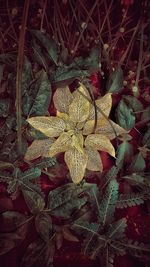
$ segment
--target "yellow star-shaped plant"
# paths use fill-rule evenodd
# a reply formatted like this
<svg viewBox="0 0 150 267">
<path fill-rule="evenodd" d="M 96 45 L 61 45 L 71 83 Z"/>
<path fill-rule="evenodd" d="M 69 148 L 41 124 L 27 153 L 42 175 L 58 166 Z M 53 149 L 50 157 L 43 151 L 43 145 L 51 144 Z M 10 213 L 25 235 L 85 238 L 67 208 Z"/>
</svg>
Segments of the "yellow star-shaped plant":
<svg viewBox="0 0 150 267">
<path fill-rule="evenodd" d="M 68 87 L 58 88 L 55 93 L 53 98 L 54 104 L 57 110 L 57 116 L 45 117 L 47 116 L 32 117 L 27 120 L 29 124 L 46 135 L 48 137 L 44 140 L 35 140 L 28 149 L 25 156 L 25 160 L 31 160 L 40 156 L 48 157 L 52 157 L 60 153 L 65 152 L 64 159 L 69 169 L 71 178 L 74 183 L 78 183 L 83 179 L 86 169 L 94 171 L 102 171 L 103 168 L 101 159 L 98 151 L 104 151 L 108 153 L 113 157 L 115 157 L 115 150 L 110 141 L 116 137 L 116 136 L 126 132 L 122 127 L 107 119 L 109 115 L 112 105 L 112 98 L 110 93 L 96 100 L 96 106 L 98 107 L 97 114 L 97 125 L 94 133 L 95 115 L 95 110 L 90 101 L 90 97 L 88 91 L 83 84 L 80 83 L 79 87 L 72 94 Z"/>
</svg>

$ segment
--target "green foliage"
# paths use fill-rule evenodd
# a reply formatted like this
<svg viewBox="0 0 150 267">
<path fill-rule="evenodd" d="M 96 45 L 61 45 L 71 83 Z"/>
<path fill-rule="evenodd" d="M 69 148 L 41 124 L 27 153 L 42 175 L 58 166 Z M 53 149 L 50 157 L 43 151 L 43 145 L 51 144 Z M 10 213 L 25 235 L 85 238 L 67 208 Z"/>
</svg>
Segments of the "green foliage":
<svg viewBox="0 0 150 267">
<path fill-rule="evenodd" d="M 38 160 L 32 164 L 33 166 L 39 168 L 39 169 L 43 169 L 51 167 L 55 165 L 56 163 L 57 165 L 57 161 L 56 158 L 52 157 L 54 158 L 43 158 Z"/>
<path fill-rule="evenodd" d="M 133 109 L 128 107 L 123 99 L 122 99 L 119 104 L 116 111 L 116 118 L 119 125 L 127 130 L 131 130 L 134 126 L 135 124 L 135 115 L 133 113 Z"/>
<path fill-rule="evenodd" d="M 49 59 L 57 65 L 58 57 L 58 49 L 56 44 L 54 40 L 41 32 L 42 31 L 36 30 L 32 30 L 30 31 L 32 35 L 36 38 L 46 51 L 49 57 Z"/>
<path fill-rule="evenodd" d="M 115 209 L 115 207 L 118 197 L 118 184 L 116 180 L 114 179 L 110 181 L 106 189 L 106 190 L 105 194 L 100 204 L 99 213 L 99 220 L 103 227 L 105 224 L 109 224 L 112 221 Z"/>
<path fill-rule="evenodd" d="M 141 152 L 137 153 L 132 159 L 132 161 L 129 167 L 129 172 L 131 173 L 136 172 L 140 172 L 144 170 L 146 166 L 145 161 L 143 157 Z"/>
<path fill-rule="evenodd" d="M 112 240 L 121 239 L 123 238 L 125 234 L 125 230 L 127 226 L 126 219 L 124 218 L 119 220 L 115 222 L 114 222 L 110 225 L 108 229 L 107 236 Z"/>
<path fill-rule="evenodd" d="M 30 187 L 24 186 L 28 188 L 26 189 L 22 189 L 22 192 L 26 203 L 31 212 L 31 213 L 35 214 L 42 210 L 43 210 L 44 206 L 45 206 L 45 202 L 43 197 L 42 194 L 39 193 L 39 189 L 38 191 L 32 189 L 35 187 Z"/>
<path fill-rule="evenodd" d="M 123 99 L 125 102 L 129 107 L 130 108 L 134 110 L 132 111 L 138 112 L 136 111 L 141 111 L 143 109 L 143 105 L 136 97 L 128 95 L 123 95 Z"/>
<path fill-rule="evenodd" d="M 116 162 L 117 166 L 121 166 L 120 167 L 124 164 L 122 163 L 129 163 L 132 157 L 133 153 L 133 146 L 127 141 L 122 142 L 118 147 L 117 150 L 117 157 Z"/>
<path fill-rule="evenodd" d="M 70 216 L 74 213 L 78 211 L 85 205 L 87 201 L 87 197 L 84 195 L 82 195 L 85 190 L 84 187 L 76 185 L 72 183 L 68 183 L 51 191 L 50 192 L 48 196 L 48 201 L 47 208 L 49 209 L 50 213 L 51 214 L 67 219 L 71 219 Z"/>
<path fill-rule="evenodd" d="M 90 52 L 89 54 L 90 55 L 84 58 L 82 57 L 76 57 L 74 58 L 72 63 L 68 66 L 71 68 L 79 69 L 82 70 L 86 70 L 90 73 L 98 70 L 99 69 L 99 65 L 100 61 L 99 63 L 100 53 L 100 48 L 98 47 L 93 47 Z"/>
<path fill-rule="evenodd" d="M 39 74 L 39 75 L 36 81 L 32 84 L 30 92 L 26 93 L 23 99 L 23 108 L 24 114 L 29 116 L 34 115 L 45 115 L 46 111 L 47 112 L 51 99 L 51 94 L 52 96 L 51 89 L 51 85 L 48 78 L 47 74 L 43 69 Z"/>
<path fill-rule="evenodd" d="M 43 241 L 47 242 L 48 244 L 51 235 L 52 235 L 53 231 L 52 233 L 52 221 L 50 216 L 43 212 L 41 212 L 37 214 L 35 220 L 35 224 L 36 230 Z"/>
<path fill-rule="evenodd" d="M 107 92 L 112 93 L 117 93 L 121 91 L 123 87 L 123 72 L 121 68 L 116 69 L 113 73 L 112 71 L 112 73 L 109 77 L 109 79 L 107 85 Z"/>
<path fill-rule="evenodd" d="M 121 209 L 134 206 L 139 205 L 144 203 L 144 195 L 140 193 L 129 193 L 127 194 L 120 194 L 118 200 L 116 204 L 116 207 Z"/>
<path fill-rule="evenodd" d="M 62 67 L 58 67 L 56 71 L 51 75 L 52 82 L 55 83 L 60 83 L 65 82 L 65 85 L 67 82 L 67 84 L 71 82 L 77 78 L 81 77 L 85 77 L 88 76 L 88 72 L 87 70 L 83 70 L 76 68 L 70 68 L 70 66 L 64 65 Z"/>
</svg>

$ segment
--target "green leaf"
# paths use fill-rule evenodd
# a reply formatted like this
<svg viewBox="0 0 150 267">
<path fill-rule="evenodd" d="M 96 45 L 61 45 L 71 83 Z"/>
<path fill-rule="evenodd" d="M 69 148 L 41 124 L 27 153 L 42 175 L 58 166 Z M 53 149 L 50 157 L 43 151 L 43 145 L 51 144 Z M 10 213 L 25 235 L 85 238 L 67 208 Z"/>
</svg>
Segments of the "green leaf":
<svg viewBox="0 0 150 267">
<path fill-rule="evenodd" d="M 122 127 L 127 130 L 131 130 L 134 127 L 135 123 L 135 117 L 133 113 L 133 110 L 127 106 L 123 99 L 122 99 L 119 104 L 116 111 L 116 115 L 117 123 Z"/>
<path fill-rule="evenodd" d="M 22 190 L 25 201 L 31 212 L 31 213 L 35 214 L 42 210 L 43 210 L 44 206 L 45 206 L 45 202 L 42 195 L 37 192 L 33 190 L 31 191 L 30 187 L 28 190 L 22 189 L 24 190 Z"/>
<path fill-rule="evenodd" d="M 26 171 L 20 173 L 18 179 L 19 177 L 22 181 L 27 183 L 29 180 L 33 180 L 37 178 L 41 175 L 41 170 L 39 168 L 35 167 L 36 168 L 31 168 Z"/>
<path fill-rule="evenodd" d="M 127 163 L 131 160 L 133 153 L 133 148 L 131 144 L 129 142 L 125 141 L 123 142 L 118 146 L 117 151 L 117 157 L 116 162 L 117 166 L 120 166 L 121 167 L 125 161 Z"/>
<path fill-rule="evenodd" d="M 100 204 L 100 214 L 99 219 L 100 223 L 104 226 L 106 224 L 110 223 L 112 221 L 115 209 L 115 207 L 118 197 L 118 184 L 116 180 L 115 179 L 110 181 L 106 189 L 106 192 Z"/>
<path fill-rule="evenodd" d="M 148 120 L 149 119 L 150 121 L 150 107 L 147 107 L 144 111 L 143 113 L 142 111 L 141 120 L 141 121 Z"/>
<path fill-rule="evenodd" d="M 110 76 L 107 84 L 107 89 L 106 87 L 107 92 L 112 93 L 117 93 L 121 91 L 123 87 L 123 72 L 121 68 L 119 68 L 115 70 Z"/>
<path fill-rule="evenodd" d="M 48 78 L 47 73 L 43 70 L 40 75 L 39 79 L 37 80 L 35 84 L 34 89 L 36 93 L 33 104 L 29 112 L 29 115 L 45 115 L 46 111 L 47 112 L 51 99 L 52 94 L 51 91 L 51 85 Z"/>
<path fill-rule="evenodd" d="M 144 135 L 142 140 L 142 144 L 148 146 L 150 146 L 150 128 L 148 128 L 148 129 Z"/>
<path fill-rule="evenodd" d="M 54 214 L 56 216 L 68 218 L 70 218 L 71 215 L 74 210 L 74 212 L 80 210 L 83 205 L 87 202 L 87 198 L 85 197 L 80 197 L 80 195 L 86 190 L 80 186 L 70 183 L 68 184 L 64 185 L 55 189 L 51 191 L 50 192 L 48 196 L 48 209 L 50 209 L 50 214 Z"/>
<path fill-rule="evenodd" d="M 50 238 L 50 235 L 52 235 L 52 221 L 50 216 L 45 213 L 41 212 L 38 214 L 37 215 L 35 219 L 35 224 L 36 230 L 42 239 L 46 242 L 48 242 Z"/>
<path fill-rule="evenodd" d="M 142 194 L 138 193 L 129 193 L 127 194 L 120 194 L 118 200 L 116 204 L 116 208 L 120 208 L 121 209 L 125 208 L 139 205 L 144 203 L 144 196 Z"/>
<path fill-rule="evenodd" d="M 51 77 L 53 83 L 58 83 L 63 82 L 68 83 L 77 78 L 81 77 L 85 77 L 89 76 L 88 72 L 87 70 L 83 70 L 72 68 L 68 67 L 70 66 L 63 65 L 63 66 L 58 68 L 55 72 L 55 73 L 52 74 Z"/>
<path fill-rule="evenodd" d="M 86 70 L 90 73 L 95 72 L 93 71 L 99 70 L 99 65 L 100 61 L 99 63 L 100 53 L 100 48 L 98 47 L 93 47 L 90 52 L 89 56 L 85 58 L 81 57 L 78 57 L 74 58 L 73 62 L 68 66 L 71 68 L 73 68 L 82 70 Z"/>
<path fill-rule="evenodd" d="M 56 158 L 52 157 L 54 158 L 43 158 L 33 163 L 33 167 L 34 166 L 40 169 L 48 168 L 54 166 L 57 162 Z"/>
<path fill-rule="evenodd" d="M 39 140 L 44 140 L 45 139 L 45 135 L 41 132 L 32 127 L 28 124 L 28 127 L 26 131 L 27 140 L 31 141 L 30 142 L 36 139 Z"/>
<path fill-rule="evenodd" d="M 123 95 L 123 99 L 128 106 L 135 111 L 135 112 L 140 111 L 143 109 L 143 105 L 136 97 L 128 95 Z"/>
<path fill-rule="evenodd" d="M 11 101 L 8 97 L 7 99 L 0 99 L 0 117 L 7 117 L 9 113 L 10 109 Z"/>
<path fill-rule="evenodd" d="M 124 233 L 127 226 L 126 220 L 127 221 L 125 218 L 123 218 L 119 220 L 115 222 L 114 222 L 110 225 L 108 229 L 107 236 L 112 240 L 120 239 L 124 237 Z"/>
<path fill-rule="evenodd" d="M 35 62 L 36 61 L 39 65 L 43 66 L 44 69 L 47 73 L 48 71 L 48 60 L 44 52 L 42 47 L 40 46 L 42 45 L 38 45 L 36 42 L 35 38 L 34 37 L 31 43 L 32 51 L 33 51 L 32 55 Z"/>
<path fill-rule="evenodd" d="M 129 167 L 129 170 L 131 173 L 136 172 L 140 172 L 144 170 L 146 166 L 145 160 L 144 159 L 141 153 L 140 152 L 136 154 L 133 158 L 131 163 Z"/>
<path fill-rule="evenodd" d="M 57 65 L 58 57 L 58 49 L 56 44 L 54 40 L 41 32 L 42 31 L 36 30 L 31 30 L 31 35 L 32 33 L 35 38 L 36 36 L 36 38 L 43 47 L 47 52 L 49 56 L 49 57 L 51 60 L 52 61 Z"/>
</svg>

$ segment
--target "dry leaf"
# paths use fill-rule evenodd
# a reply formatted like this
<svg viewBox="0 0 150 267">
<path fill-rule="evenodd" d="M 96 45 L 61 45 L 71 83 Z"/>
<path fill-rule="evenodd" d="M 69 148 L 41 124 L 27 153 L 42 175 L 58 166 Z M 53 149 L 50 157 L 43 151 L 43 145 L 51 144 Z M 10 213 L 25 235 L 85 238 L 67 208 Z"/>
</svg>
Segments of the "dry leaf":
<svg viewBox="0 0 150 267">
<path fill-rule="evenodd" d="M 65 152 L 67 150 L 71 147 L 72 141 L 71 135 L 67 132 L 63 132 L 51 146 L 49 150 L 49 157 L 52 157 L 59 153 Z"/>
</svg>

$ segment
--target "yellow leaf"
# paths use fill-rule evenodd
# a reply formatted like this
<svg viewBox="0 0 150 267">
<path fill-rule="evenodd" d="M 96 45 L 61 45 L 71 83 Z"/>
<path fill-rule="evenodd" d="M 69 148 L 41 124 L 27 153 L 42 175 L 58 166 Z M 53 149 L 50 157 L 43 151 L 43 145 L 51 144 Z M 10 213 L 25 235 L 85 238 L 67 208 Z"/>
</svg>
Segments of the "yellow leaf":
<svg viewBox="0 0 150 267">
<path fill-rule="evenodd" d="M 70 91 L 68 86 L 63 87 L 59 88 L 55 91 L 53 98 L 53 101 L 56 109 L 61 112 L 66 113 L 70 112 L 69 111 L 69 106 L 71 103 L 73 99 L 73 97 Z"/>
<path fill-rule="evenodd" d="M 78 134 L 74 134 L 72 137 L 72 147 L 76 148 L 79 152 L 84 153 L 83 146 L 84 141 L 83 136 L 81 133 L 76 133 Z"/>
<path fill-rule="evenodd" d="M 110 113 L 112 105 L 112 98 L 111 93 L 109 93 L 100 98 L 95 101 L 97 107 L 108 117 Z M 88 119 L 89 120 L 95 119 L 95 110 L 93 105 L 90 105 L 90 111 Z M 104 117 L 102 113 L 97 109 L 97 116 L 98 120 L 99 118 L 103 118 Z"/>
<path fill-rule="evenodd" d="M 108 121 L 107 120 L 103 118 L 104 119 L 98 120 L 96 129 L 95 133 L 97 133 L 102 134 L 109 138 L 111 140 L 122 134 L 124 134 L 128 132 L 117 124 L 110 120 Z M 110 121 L 110 124 L 109 122 Z"/>
<path fill-rule="evenodd" d="M 92 147 L 97 150 L 104 151 L 108 153 L 112 156 L 115 157 L 115 150 L 109 139 L 105 136 L 101 134 L 91 134 L 87 136 L 85 140 L 85 146 L 88 147 Z"/>
<path fill-rule="evenodd" d="M 58 117 L 64 120 L 66 124 L 66 130 L 69 130 L 67 131 L 74 129 L 76 125 L 76 123 L 70 120 L 70 118 L 68 114 L 57 111 L 57 117 Z"/>
<path fill-rule="evenodd" d="M 90 120 L 86 121 L 86 122 L 83 128 L 83 135 L 88 135 L 92 133 L 93 133 L 94 129 L 95 120 Z"/>
<path fill-rule="evenodd" d="M 98 151 L 91 147 L 87 147 L 86 149 L 85 147 L 85 150 L 88 156 L 88 160 L 86 168 L 89 170 L 94 171 L 98 171 L 102 172 L 103 168 L 102 162 Z"/>
<path fill-rule="evenodd" d="M 37 158 L 41 156 L 45 157 L 49 157 L 49 154 L 48 154 L 50 146 L 52 145 L 55 140 L 56 139 L 46 139 L 42 140 L 34 140 L 30 146 L 28 148 L 25 155 L 25 160 L 28 160 L 29 161 Z"/>
<path fill-rule="evenodd" d="M 80 153 L 77 149 L 73 148 L 71 148 L 71 149 L 65 152 L 65 161 L 69 169 L 71 177 L 73 182 L 77 184 L 78 183 L 83 179 L 87 163 L 88 159 L 88 157 L 86 153 Z"/>
<path fill-rule="evenodd" d="M 80 86 L 77 90 L 74 98 L 72 102 L 69 107 L 69 115 L 71 120 L 75 122 L 81 122 L 85 121 L 88 117 L 89 113 L 89 108 L 90 104 L 88 100 L 82 95 L 84 95 L 89 98 L 88 92 L 87 92 L 86 88 L 82 85 L 80 85 Z"/>
<path fill-rule="evenodd" d="M 68 132 L 64 132 L 62 133 L 61 133 L 59 137 L 57 139 L 52 145 L 49 150 L 49 157 L 52 157 L 59 153 L 65 152 L 67 150 L 71 147 L 72 141 L 71 136 Z"/>
<path fill-rule="evenodd" d="M 31 126 L 45 134 L 46 136 L 51 137 L 57 137 L 61 134 L 60 133 L 64 131 L 66 127 L 65 122 L 60 118 L 52 116 L 48 117 L 42 116 L 38 116 L 40 117 L 34 117 L 30 118 L 27 120 L 28 122 Z"/>
</svg>

